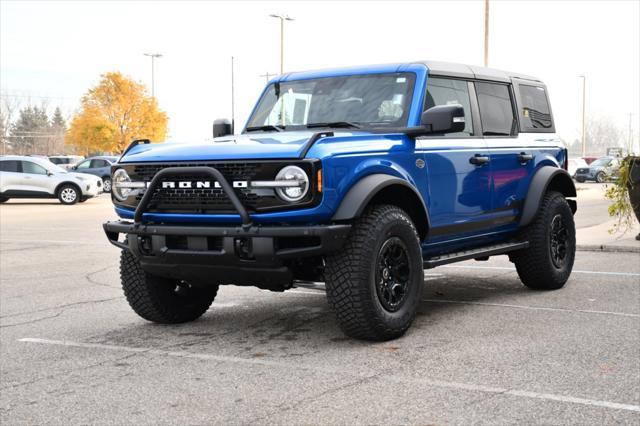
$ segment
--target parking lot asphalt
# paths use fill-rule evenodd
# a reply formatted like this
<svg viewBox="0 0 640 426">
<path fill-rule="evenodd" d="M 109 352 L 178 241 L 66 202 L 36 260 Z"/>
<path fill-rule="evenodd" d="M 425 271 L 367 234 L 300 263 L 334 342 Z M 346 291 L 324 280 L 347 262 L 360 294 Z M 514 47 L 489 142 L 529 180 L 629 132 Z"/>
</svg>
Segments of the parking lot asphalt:
<svg viewBox="0 0 640 426">
<path fill-rule="evenodd" d="M 640 253 L 578 252 L 574 272 L 564 289 L 552 292 L 533 292 L 521 285 L 512 266 L 504 256 L 481 262 L 467 262 L 425 271 L 425 296 L 414 325 L 403 338 L 381 344 L 348 340 L 337 327 L 322 290 L 301 288 L 279 293 L 229 286 L 222 288 L 211 309 L 197 322 L 165 327 L 140 320 L 128 307 L 118 283 L 118 250 L 107 243 L 100 226 L 104 220 L 115 218 L 107 195 L 73 206 L 63 206 L 55 201 L 11 202 L 0 207 L 0 424 L 325 424 L 467 424 L 471 423 L 580 424 L 640 424 Z"/>
</svg>

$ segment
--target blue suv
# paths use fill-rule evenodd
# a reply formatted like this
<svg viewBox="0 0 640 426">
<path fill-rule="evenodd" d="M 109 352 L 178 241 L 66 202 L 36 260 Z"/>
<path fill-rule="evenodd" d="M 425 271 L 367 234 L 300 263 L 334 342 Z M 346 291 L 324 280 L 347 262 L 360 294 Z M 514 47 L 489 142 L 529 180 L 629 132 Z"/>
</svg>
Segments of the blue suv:
<svg viewBox="0 0 640 426">
<path fill-rule="evenodd" d="M 327 297 L 345 334 L 364 340 L 387 340 L 402 336 L 414 319 L 424 287 L 424 269 L 470 259 L 485 260 L 494 255 L 508 254 L 525 286 L 538 290 L 560 289 L 568 280 L 575 258 L 575 187 L 567 171 L 567 150 L 557 136 L 546 87 L 537 78 L 479 67 L 431 61 L 283 74 L 268 83 L 241 133 L 236 136 L 227 120 L 214 121 L 214 140 L 206 143 L 153 145 L 148 140 L 134 141 L 112 168 L 112 198 L 121 220 L 103 224 L 109 241 L 121 249 L 121 281 L 129 304 L 142 318 L 159 323 L 177 323 L 195 320 L 209 308 L 222 284 L 248 285 L 283 292 L 304 281 L 325 282 Z"/>
</svg>

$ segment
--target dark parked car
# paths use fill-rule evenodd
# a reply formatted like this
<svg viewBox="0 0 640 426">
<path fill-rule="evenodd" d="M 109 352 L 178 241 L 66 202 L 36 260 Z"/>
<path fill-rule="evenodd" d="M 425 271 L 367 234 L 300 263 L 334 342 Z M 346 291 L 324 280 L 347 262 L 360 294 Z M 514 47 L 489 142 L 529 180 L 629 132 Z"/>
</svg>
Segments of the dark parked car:
<svg viewBox="0 0 640 426">
<path fill-rule="evenodd" d="M 102 178 L 103 184 L 104 192 L 111 192 L 111 179 L 110 175 L 111 165 L 117 162 L 118 157 L 114 156 L 97 156 L 88 158 L 72 167 L 72 172 L 77 172 L 91 174 Z"/>
<path fill-rule="evenodd" d="M 610 157 L 602 157 L 589 164 L 589 167 L 582 167 L 577 169 L 575 176 L 576 181 L 581 183 L 589 180 L 602 183 L 609 179 L 614 179 L 617 177 L 617 173 L 620 166 L 620 162 L 618 158 Z"/>
</svg>

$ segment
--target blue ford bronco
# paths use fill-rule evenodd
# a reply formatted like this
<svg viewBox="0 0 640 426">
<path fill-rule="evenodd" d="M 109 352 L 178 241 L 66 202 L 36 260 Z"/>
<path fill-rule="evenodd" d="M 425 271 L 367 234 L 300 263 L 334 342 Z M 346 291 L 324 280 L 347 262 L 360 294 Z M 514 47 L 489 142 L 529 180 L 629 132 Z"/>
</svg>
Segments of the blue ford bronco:
<svg viewBox="0 0 640 426">
<path fill-rule="evenodd" d="M 482 260 L 507 253 L 524 285 L 535 290 L 557 290 L 566 283 L 573 267 L 576 246 L 574 221 L 576 189 L 567 171 L 567 150 L 557 136 L 546 87 L 537 78 L 480 67 L 430 61 L 283 74 L 268 83 L 241 133 L 236 135 L 227 120 L 215 120 L 210 142 L 149 144 L 148 140 L 134 141 L 112 168 L 112 197 L 119 220 L 103 224 L 109 241 L 121 249 L 121 281 L 128 303 L 141 318 L 160 323 L 179 323 L 195 320 L 209 309 L 221 284 L 248 285 L 281 292 L 306 282 L 325 282 L 328 301 L 342 330 L 351 337 L 368 340 L 387 340 L 401 336 L 413 321 L 424 289 L 424 269 L 469 259 Z"/>
</svg>

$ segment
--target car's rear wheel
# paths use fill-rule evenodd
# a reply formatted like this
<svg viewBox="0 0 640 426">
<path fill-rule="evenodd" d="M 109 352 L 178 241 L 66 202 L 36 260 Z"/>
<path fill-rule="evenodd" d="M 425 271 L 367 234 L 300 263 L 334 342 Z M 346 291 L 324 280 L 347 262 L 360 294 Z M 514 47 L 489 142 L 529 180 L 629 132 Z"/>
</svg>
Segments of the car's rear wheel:
<svg viewBox="0 0 640 426">
<path fill-rule="evenodd" d="M 326 259 L 325 277 L 328 301 L 336 314 L 339 325 L 346 334 L 354 338 L 376 341 L 390 340 L 402 336 L 412 323 L 421 300 L 424 282 L 420 242 L 415 228 L 409 216 L 400 208 L 390 205 L 379 205 L 373 207 L 355 222 L 349 238 L 343 248 Z"/>
<path fill-rule="evenodd" d="M 112 186 L 111 178 L 109 177 L 104 177 L 102 180 L 103 187 L 103 191 L 107 193 L 111 192 L 111 184 Z"/>
<path fill-rule="evenodd" d="M 215 285 L 204 287 L 195 287 L 184 281 L 150 275 L 143 270 L 139 262 L 131 252 L 123 249 L 120 260 L 120 269 L 121 281 L 125 296 L 132 309 L 141 317 L 149 321 L 165 324 L 183 323 L 195 320 L 206 312 L 215 298 L 219 287 Z"/>
<path fill-rule="evenodd" d="M 574 218 L 571 210 L 564 196 L 558 192 L 550 191 L 544 197 L 536 217 L 532 223 L 528 225 L 523 234 L 523 239 L 529 241 L 529 248 L 512 253 L 509 258 L 515 263 L 517 272 L 523 284 L 530 288 L 540 290 L 553 290 L 563 287 L 571 273 L 575 258 L 576 243 Z"/>
<path fill-rule="evenodd" d="M 582 177 L 577 177 L 575 178 L 577 182 L 582 183 L 584 183 L 586 179 Z"/>
<path fill-rule="evenodd" d="M 70 205 L 74 204 L 79 201 L 81 196 L 78 188 L 73 185 L 69 184 L 65 184 L 59 189 L 58 194 L 58 198 L 61 203 L 66 205 Z"/>
<path fill-rule="evenodd" d="M 605 173 L 601 171 L 596 174 L 595 181 L 598 183 L 604 183 L 606 179 L 606 177 Z"/>
</svg>

